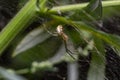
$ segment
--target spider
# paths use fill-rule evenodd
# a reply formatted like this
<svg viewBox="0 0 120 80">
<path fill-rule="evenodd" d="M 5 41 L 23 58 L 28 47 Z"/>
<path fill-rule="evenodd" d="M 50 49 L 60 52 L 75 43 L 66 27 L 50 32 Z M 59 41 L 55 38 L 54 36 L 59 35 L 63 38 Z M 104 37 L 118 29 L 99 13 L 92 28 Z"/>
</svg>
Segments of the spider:
<svg viewBox="0 0 120 80">
<path fill-rule="evenodd" d="M 56 28 L 56 32 L 55 33 L 51 33 L 48 29 L 47 31 L 47 28 L 45 28 L 48 33 L 54 36 L 58 36 L 63 40 L 64 45 L 65 49 L 69 56 L 70 55 L 75 61 L 76 59 L 73 55 L 72 56 L 73 52 L 69 50 L 67 46 L 68 36 L 64 33 L 63 28 L 63 26 L 62 25 L 58 25 Z M 44 24 L 44 26 L 45 26 L 45 25 Z M 56 34 L 57 34 L 58 35 L 56 35 Z"/>
<path fill-rule="evenodd" d="M 74 58 L 72 54 L 74 54 L 68 49 L 67 45 L 68 37 L 63 31 L 63 26 L 62 25 L 58 25 L 56 29 L 58 36 L 60 36 L 64 43 L 65 49 L 68 54 L 74 59 L 75 59 L 75 56 Z"/>
<path fill-rule="evenodd" d="M 74 54 L 68 49 L 67 45 L 68 37 L 63 31 L 63 26 L 62 25 L 58 25 L 56 29 L 56 33 L 58 34 L 59 37 L 60 36 L 64 43 L 65 49 L 68 54 L 74 59 L 75 59 L 75 56 L 74 58 L 72 54 Z M 39 1 L 40 0 L 37 0 L 36 3 L 37 8 L 39 8 L 40 10 Z M 48 33 L 49 33 L 55 36 L 57 35 L 54 35 L 54 33 L 52 33 L 48 30 L 46 29 Z"/>
</svg>

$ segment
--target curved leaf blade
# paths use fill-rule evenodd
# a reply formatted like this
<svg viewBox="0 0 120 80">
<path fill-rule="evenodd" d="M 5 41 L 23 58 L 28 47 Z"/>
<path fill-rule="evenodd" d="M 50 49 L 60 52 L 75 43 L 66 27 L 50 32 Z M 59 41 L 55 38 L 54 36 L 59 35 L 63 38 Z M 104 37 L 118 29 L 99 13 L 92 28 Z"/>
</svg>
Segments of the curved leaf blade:
<svg viewBox="0 0 120 80">
<path fill-rule="evenodd" d="M 10 72 L 5 69 L 1 67 L 0 68 L 0 74 L 4 79 L 9 80 L 26 80 L 26 79 L 20 76 L 15 74 L 15 73 Z"/>
<path fill-rule="evenodd" d="M 88 74 L 87 80 L 104 80 L 105 78 L 105 61 L 106 63 L 105 58 L 105 50 L 104 45 L 102 41 L 103 40 L 101 40 L 96 37 L 94 37 L 94 40 L 95 46 L 93 50 L 94 50 L 92 53 L 92 58 L 89 71 Z"/>
<path fill-rule="evenodd" d="M 58 16 L 52 15 L 53 18 L 62 22 L 63 23 L 70 25 L 76 28 L 77 31 L 82 30 L 86 31 L 90 33 L 100 39 L 101 39 L 106 42 L 110 45 L 117 48 L 118 49 L 120 49 L 120 37 L 116 35 L 109 34 L 99 30 L 97 30 L 93 28 L 89 25 L 88 25 L 83 22 L 78 22 L 66 19 L 66 18 Z"/>
<path fill-rule="evenodd" d="M 102 1 L 100 0 L 91 0 L 90 2 L 85 9 L 86 12 L 90 15 L 96 19 L 101 19 L 102 17 Z"/>
<path fill-rule="evenodd" d="M 35 46 L 40 43 L 41 43 L 45 40 L 51 36 L 47 33 L 45 33 L 45 32 L 42 28 L 38 28 L 34 30 L 29 33 L 18 45 L 14 51 L 13 56 L 17 56 L 16 55 L 25 51 Z"/>
</svg>

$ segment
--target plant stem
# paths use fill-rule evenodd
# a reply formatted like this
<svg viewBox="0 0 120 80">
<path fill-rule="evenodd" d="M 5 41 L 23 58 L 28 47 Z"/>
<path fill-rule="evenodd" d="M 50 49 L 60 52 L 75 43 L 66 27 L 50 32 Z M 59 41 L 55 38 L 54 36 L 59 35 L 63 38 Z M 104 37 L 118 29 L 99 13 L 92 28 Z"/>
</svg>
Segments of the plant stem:
<svg viewBox="0 0 120 80">
<path fill-rule="evenodd" d="M 54 7 L 50 10 L 50 13 L 58 13 L 59 11 L 64 12 L 74 10 L 79 10 L 87 6 L 88 3 L 81 3 L 83 4 L 80 3 L 78 4 L 66 5 L 62 6 Z M 116 1 L 102 1 L 102 3 L 103 7 L 116 6 L 120 5 L 120 1 L 118 0 Z"/>
<path fill-rule="evenodd" d="M 36 0 L 29 0 L 29 1 L 18 13 L 6 26 L 2 31 L 1 33 L 0 31 L 0 56 L 1 54 L 11 42 L 18 34 L 26 28 L 34 21 L 36 17 L 34 16 L 37 16 L 36 11 L 37 13 L 36 6 Z M 64 6 L 54 7 L 48 12 L 53 13 L 58 13 L 58 11 L 64 12 L 74 10 L 78 10 L 83 8 L 89 3 L 83 3 L 81 4 L 66 5 Z M 104 7 L 116 6 L 120 5 L 120 1 L 104 1 L 102 2 L 103 6 Z"/>
<path fill-rule="evenodd" d="M 29 1 L 19 12 L 6 26 L 2 31 L 0 34 L 0 56 L 1 54 L 10 43 L 18 34 L 19 33 L 23 30 L 31 23 L 33 23 L 31 22 L 35 19 L 36 11 L 35 7 L 36 8 L 35 2 L 36 4 L 36 0 L 29 0 Z"/>
</svg>

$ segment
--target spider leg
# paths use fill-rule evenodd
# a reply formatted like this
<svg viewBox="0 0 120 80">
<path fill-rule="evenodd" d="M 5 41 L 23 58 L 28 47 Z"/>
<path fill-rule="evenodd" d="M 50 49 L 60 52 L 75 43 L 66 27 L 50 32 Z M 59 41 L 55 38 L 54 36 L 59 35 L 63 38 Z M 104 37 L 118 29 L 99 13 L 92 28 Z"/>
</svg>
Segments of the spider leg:
<svg viewBox="0 0 120 80">
<path fill-rule="evenodd" d="M 57 32 L 53 32 L 49 31 L 46 27 L 47 26 L 43 24 L 43 28 L 51 35 L 54 36 L 58 36 Z"/>
<path fill-rule="evenodd" d="M 63 40 L 64 42 L 65 48 L 67 53 L 75 60 L 77 59 L 72 55 L 73 53 L 67 48 L 67 44 L 65 40 Z"/>
<path fill-rule="evenodd" d="M 54 36 L 58 36 L 57 32 L 51 32 L 47 29 L 45 29 L 50 35 Z"/>
<path fill-rule="evenodd" d="M 71 59 L 77 60 L 72 54 L 74 53 L 68 49 L 66 40 L 63 40 L 66 52 L 69 53 L 67 54 L 73 58 Z M 88 62 L 89 64 L 89 61 L 79 60 L 77 61 Z"/>
<path fill-rule="evenodd" d="M 75 61 L 76 59 L 72 54 L 72 52 L 68 49 L 66 49 L 66 51 Z"/>
</svg>

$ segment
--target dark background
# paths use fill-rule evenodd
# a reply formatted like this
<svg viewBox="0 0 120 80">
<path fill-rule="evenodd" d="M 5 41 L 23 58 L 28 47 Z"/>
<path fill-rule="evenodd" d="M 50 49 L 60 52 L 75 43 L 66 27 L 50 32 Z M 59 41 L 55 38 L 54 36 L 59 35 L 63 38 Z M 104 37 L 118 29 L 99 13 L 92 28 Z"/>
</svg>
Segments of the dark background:
<svg viewBox="0 0 120 80">
<path fill-rule="evenodd" d="M 106 66 L 106 76 L 108 80 L 120 80 L 120 57 L 117 55 L 116 54 L 110 47 L 106 47 L 106 59 L 107 57 Z M 18 10 L 17 6 L 19 2 L 19 0 L 0 0 L 0 30 L 2 30 L 5 26 L 16 13 Z M 57 72 L 51 72 L 47 71 L 43 73 L 43 75 L 42 80 L 63 80 L 67 75 L 67 64 L 68 63 L 64 62 L 56 65 L 55 66 L 59 68 L 59 71 Z M 115 16 L 108 19 L 103 22 L 103 25 L 106 30 L 107 28 L 108 33 L 110 33 L 120 35 L 120 18 L 119 16 Z M 79 76 L 81 80 L 86 80 L 88 68 L 89 68 L 89 63 L 80 61 L 78 62 L 81 66 L 79 68 L 80 72 Z M 0 65 L 4 66 L 10 64 L 9 57 L 6 55 L 8 54 L 6 50 L 3 55 L 0 58 Z M 90 54 L 88 57 L 84 58 L 83 59 L 80 55 L 80 59 L 85 60 L 83 61 L 88 60 L 90 61 Z M 31 77 L 35 80 L 36 78 L 39 79 L 39 75 L 37 73 L 33 75 L 35 76 L 33 77 Z M 89 0 L 76 0 L 76 3 L 81 2 L 85 2 Z M 35 25 L 38 23 L 34 23 L 31 25 Z M 27 30 L 29 31 L 29 27 Z"/>
</svg>

